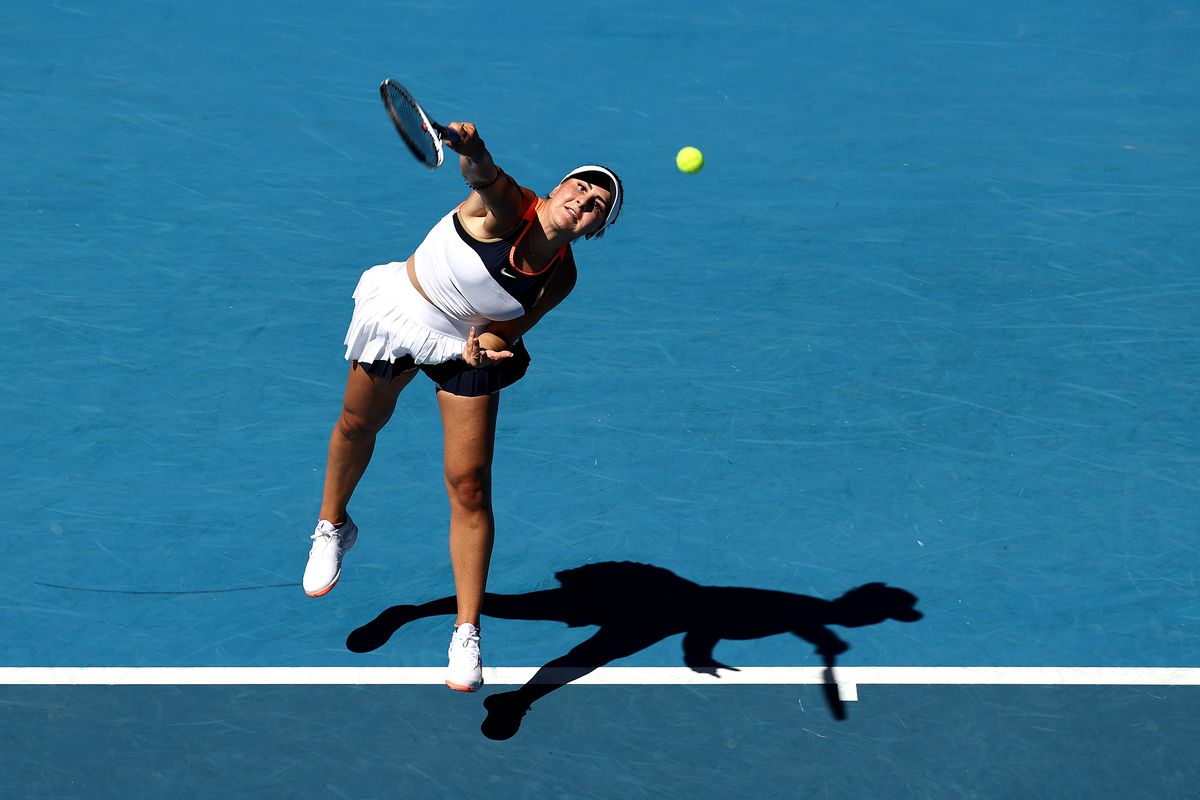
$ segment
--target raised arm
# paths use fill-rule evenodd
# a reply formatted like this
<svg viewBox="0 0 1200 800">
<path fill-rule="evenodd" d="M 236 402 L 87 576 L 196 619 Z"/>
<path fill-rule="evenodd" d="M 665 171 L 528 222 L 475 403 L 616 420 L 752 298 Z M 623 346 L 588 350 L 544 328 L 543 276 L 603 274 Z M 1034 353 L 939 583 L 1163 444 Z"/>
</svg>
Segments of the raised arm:
<svg viewBox="0 0 1200 800">
<path fill-rule="evenodd" d="M 522 188 L 496 165 L 476 127 L 470 122 L 453 122 L 448 126 L 459 135 L 459 142 L 444 141 L 446 145 L 460 154 L 460 167 L 463 178 L 473 191 L 460 209 L 459 216 L 463 224 L 479 238 L 495 238 L 508 232 L 516 225 L 531 199 Z"/>
</svg>

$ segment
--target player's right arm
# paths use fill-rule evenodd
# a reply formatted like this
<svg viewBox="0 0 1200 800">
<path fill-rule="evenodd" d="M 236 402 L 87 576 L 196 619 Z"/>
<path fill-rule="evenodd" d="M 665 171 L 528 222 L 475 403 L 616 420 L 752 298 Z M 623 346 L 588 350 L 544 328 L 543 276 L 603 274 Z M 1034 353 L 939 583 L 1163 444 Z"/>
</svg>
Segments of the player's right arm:
<svg viewBox="0 0 1200 800">
<path fill-rule="evenodd" d="M 459 210 L 459 219 L 469 232 L 481 239 L 497 238 L 510 231 L 518 222 L 532 199 L 527 192 L 497 166 L 474 125 L 470 123 L 451 122 L 449 127 L 459 135 L 459 142 L 445 141 L 446 145 L 460 154 L 460 169 L 465 181 L 473 190 Z"/>
</svg>

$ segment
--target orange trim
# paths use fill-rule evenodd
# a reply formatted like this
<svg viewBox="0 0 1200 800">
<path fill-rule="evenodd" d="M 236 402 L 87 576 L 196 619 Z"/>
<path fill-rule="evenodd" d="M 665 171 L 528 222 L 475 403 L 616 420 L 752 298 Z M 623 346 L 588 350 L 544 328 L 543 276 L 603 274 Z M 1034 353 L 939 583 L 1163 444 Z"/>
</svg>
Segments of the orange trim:
<svg viewBox="0 0 1200 800">
<path fill-rule="evenodd" d="M 307 595 L 314 598 L 323 596 L 332 590 L 337 584 L 340 578 L 340 569 L 338 574 L 330 585 L 319 591 L 315 592 L 306 592 Z"/>
<path fill-rule="evenodd" d="M 546 203 L 539 195 L 528 208 L 523 216 L 523 220 L 527 223 L 525 229 L 519 234 L 510 251 L 509 257 L 510 265 L 519 273 L 525 276 L 534 277 L 542 274 L 556 264 L 563 257 L 569 245 L 563 245 L 552 257 L 542 269 L 536 272 L 528 272 L 515 265 L 515 255 L 524 237 L 528 234 L 538 210 Z"/>
</svg>

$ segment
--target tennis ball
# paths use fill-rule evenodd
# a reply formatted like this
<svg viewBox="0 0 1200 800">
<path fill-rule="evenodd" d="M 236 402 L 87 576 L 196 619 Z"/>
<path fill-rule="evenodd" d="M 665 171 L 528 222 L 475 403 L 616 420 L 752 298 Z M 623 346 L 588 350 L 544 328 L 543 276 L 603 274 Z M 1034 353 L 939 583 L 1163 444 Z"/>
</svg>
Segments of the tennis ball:
<svg viewBox="0 0 1200 800">
<path fill-rule="evenodd" d="M 682 172 L 690 174 L 698 172 L 703 167 L 704 161 L 703 154 L 697 148 L 690 146 L 686 146 L 679 151 L 676 157 L 676 162 L 677 166 Z"/>
</svg>

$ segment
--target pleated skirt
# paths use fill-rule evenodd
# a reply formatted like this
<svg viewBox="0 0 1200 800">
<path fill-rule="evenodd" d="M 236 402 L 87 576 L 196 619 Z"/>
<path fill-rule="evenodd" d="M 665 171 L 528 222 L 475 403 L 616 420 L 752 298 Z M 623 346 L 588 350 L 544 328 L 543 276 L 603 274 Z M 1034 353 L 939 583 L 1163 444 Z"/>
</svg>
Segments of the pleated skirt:
<svg viewBox="0 0 1200 800">
<path fill-rule="evenodd" d="M 486 319 L 462 320 L 450 317 L 423 298 L 410 282 L 405 262 L 392 262 L 372 267 L 363 273 L 353 295 L 355 303 L 353 315 L 344 341 L 346 359 L 367 363 L 378 361 L 393 361 L 410 354 L 416 364 L 437 364 L 461 357 L 469 330 L 473 326 L 480 330 L 488 323 Z"/>
</svg>

